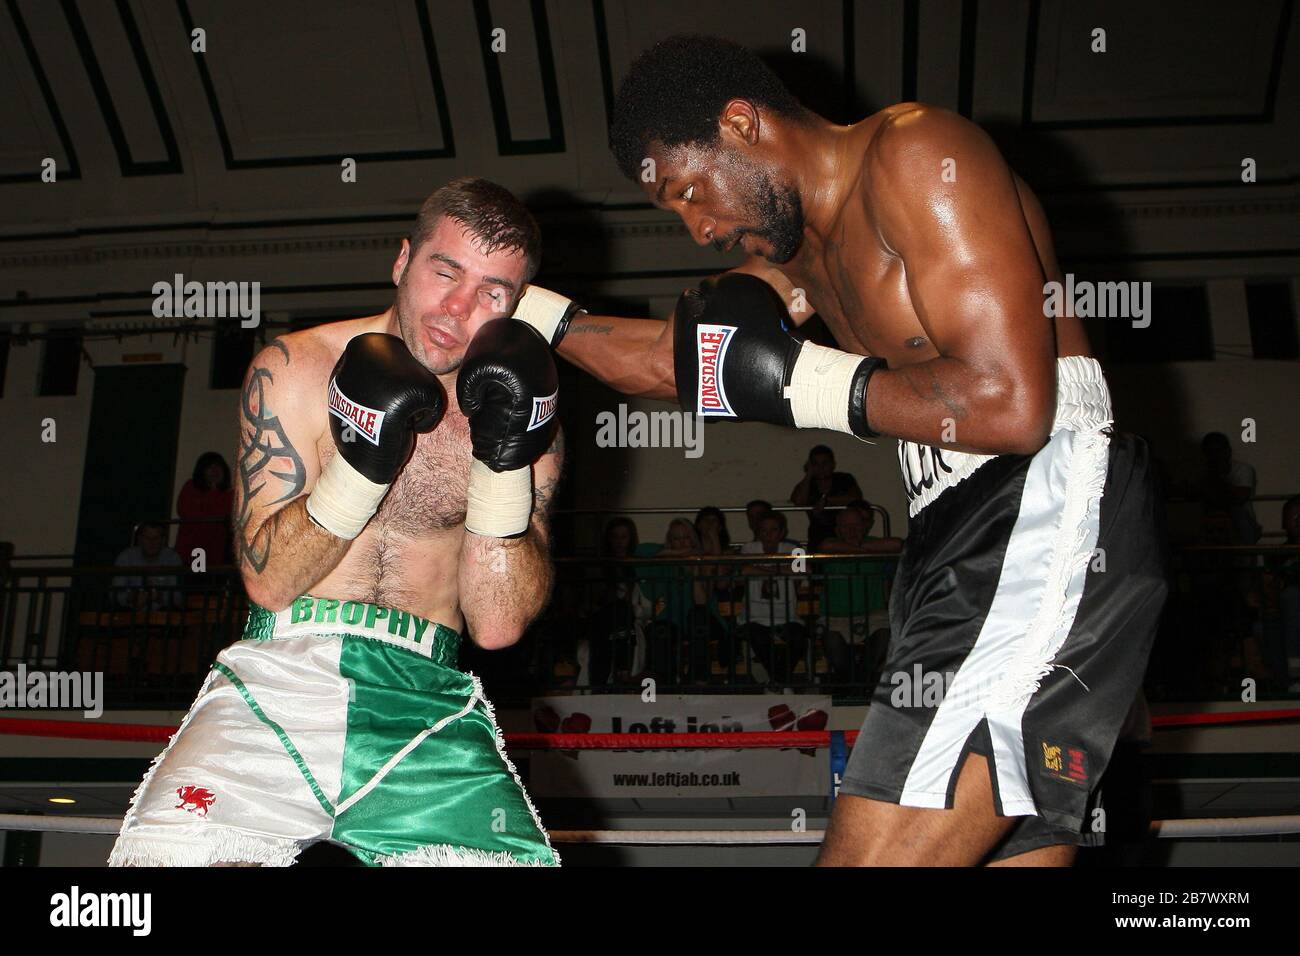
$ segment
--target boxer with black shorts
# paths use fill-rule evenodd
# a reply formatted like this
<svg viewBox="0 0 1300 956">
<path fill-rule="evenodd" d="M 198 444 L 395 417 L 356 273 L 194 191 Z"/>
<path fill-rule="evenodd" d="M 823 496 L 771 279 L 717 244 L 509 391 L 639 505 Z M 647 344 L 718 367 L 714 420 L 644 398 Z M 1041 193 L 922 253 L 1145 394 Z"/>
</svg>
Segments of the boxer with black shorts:
<svg viewBox="0 0 1300 956">
<path fill-rule="evenodd" d="M 744 265 L 683 295 L 669 323 L 572 314 L 572 306 L 548 293 L 526 293 L 516 315 L 542 330 L 566 358 L 625 393 L 672 400 L 709 419 L 758 421 L 897 439 L 912 521 L 890 604 L 892 634 L 885 671 L 850 762 L 819 859 L 820 864 L 1069 864 L 1078 846 L 1101 838 L 1094 791 L 1141 682 L 1166 588 L 1147 449 L 1139 438 L 1113 433 L 1109 389 L 1079 320 L 1071 312 L 1047 318 L 1044 283 L 1062 279 L 1043 209 L 982 129 L 949 111 L 914 103 L 896 104 L 848 127 L 831 123 L 804 108 L 757 57 L 730 41 L 681 35 L 662 42 L 633 62 L 616 101 L 610 142 L 620 166 L 656 206 L 678 213 L 695 242 L 749 253 Z M 788 332 L 816 311 L 843 350 L 801 341 Z M 898 692 L 913 676 L 941 681 L 942 695 Z"/>
</svg>

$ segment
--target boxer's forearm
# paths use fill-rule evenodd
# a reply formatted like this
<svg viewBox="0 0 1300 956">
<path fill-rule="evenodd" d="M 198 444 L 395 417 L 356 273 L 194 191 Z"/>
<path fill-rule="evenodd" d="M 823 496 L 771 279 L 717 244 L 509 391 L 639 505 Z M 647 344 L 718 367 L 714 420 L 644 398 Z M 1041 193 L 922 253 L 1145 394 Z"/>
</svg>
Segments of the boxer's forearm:
<svg viewBox="0 0 1300 956">
<path fill-rule="evenodd" d="M 558 348 L 558 354 L 620 393 L 668 401 L 676 401 L 673 367 L 673 322 L 581 314 L 575 316 Z"/>
<path fill-rule="evenodd" d="M 325 531 L 307 515 L 304 496 L 292 502 L 266 519 L 256 530 L 237 529 L 239 557 L 238 561 L 246 592 L 251 600 L 269 610 L 276 611 L 288 606 L 293 599 L 306 592 L 341 561 L 351 542 Z"/>
<path fill-rule="evenodd" d="M 871 428 L 882 435 L 978 454 L 1032 454 L 1041 449 L 1049 434 L 1054 414 L 1055 398 L 1052 391 L 1039 395 L 1018 387 L 1006 378 L 982 373 L 960 360 L 943 356 L 920 363 L 876 372 L 869 381 L 865 411 Z"/>
<path fill-rule="evenodd" d="M 469 633 L 475 644 L 489 650 L 511 646 L 519 640 L 528 626 L 544 607 L 552 585 L 553 570 L 545 537 L 535 522 L 527 534 L 518 538 L 496 538 L 466 533 L 459 568 L 459 590 L 461 609 Z"/>
</svg>

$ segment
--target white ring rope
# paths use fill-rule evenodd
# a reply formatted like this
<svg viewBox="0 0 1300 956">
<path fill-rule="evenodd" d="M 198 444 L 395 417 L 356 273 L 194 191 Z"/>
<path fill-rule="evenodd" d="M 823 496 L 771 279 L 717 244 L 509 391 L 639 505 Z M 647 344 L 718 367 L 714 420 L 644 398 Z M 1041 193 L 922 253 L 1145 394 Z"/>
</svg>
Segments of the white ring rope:
<svg viewBox="0 0 1300 956">
<path fill-rule="evenodd" d="M 788 830 L 629 830 L 589 830 L 551 831 L 550 838 L 553 843 L 624 845 L 753 845 L 816 844 L 822 841 L 825 830 L 792 831 Z M 1152 835 L 1165 839 L 1186 839 L 1300 834 L 1300 815 L 1232 818 L 1210 818 L 1154 821 L 1151 825 Z M 121 819 L 52 815 L 0 814 L 0 830 L 104 834 L 117 834 L 121 826 Z"/>
</svg>

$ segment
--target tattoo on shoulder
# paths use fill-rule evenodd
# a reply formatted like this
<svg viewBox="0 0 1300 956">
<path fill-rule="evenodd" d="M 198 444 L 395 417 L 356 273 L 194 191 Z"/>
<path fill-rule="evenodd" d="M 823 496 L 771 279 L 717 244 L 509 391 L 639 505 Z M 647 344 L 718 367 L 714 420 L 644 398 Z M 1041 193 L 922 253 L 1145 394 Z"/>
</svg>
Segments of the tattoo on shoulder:
<svg viewBox="0 0 1300 956">
<path fill-rule="evenodd" d="M 283 355 L 286 366 L 290 363 L 290 355 L 288 347 L 282 339 L 276 337 L 267 347 L 278 349 Z"/>
<path fill-rule="evenodd" d="M 239 558 L 259 574 L 266 566 L 270 550 L 270 535 L 259 532 L 250 539 L 248 532 L 253 500 L 262 492 L 271 477 L 279 481 L 280 496 L 265 504 L 274 505 L 297 497 L 305 487 L 306 471 L 302 458 L 294 447 L 278 417 L 266 401 L 267 387 L 273 383 L 273 374 L 268 368 L 254 365 L 241 396 L 238 463 L 238 506 L 234 521 Z M 283 350 L 288 361 L 288 349 L 279 341 L 273 344 Z M 271 468 L 272 462 L 284 462 L 279 471 Z"/>
</svg>

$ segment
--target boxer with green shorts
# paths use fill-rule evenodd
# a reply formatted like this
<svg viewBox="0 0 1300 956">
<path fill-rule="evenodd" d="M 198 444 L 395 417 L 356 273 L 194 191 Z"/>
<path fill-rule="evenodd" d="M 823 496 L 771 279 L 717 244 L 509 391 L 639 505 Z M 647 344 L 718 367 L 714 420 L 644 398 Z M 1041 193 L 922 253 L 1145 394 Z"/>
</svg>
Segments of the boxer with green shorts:
<svg viewBox="0 0 1300 956">
<path fill-rule="evenodd" d="M 321 839 L 340 844 L 369 865 L 434 864 L 449 865 L 556 864 L 557 857 L 508 757 L 478 679 L 455 668 L 460 636 L 445 626 L 383 606 L 303 596 L 276 614 L 254 606 L 243 639 L 221 653 L 180 733 L 147 774 L 113 854 L 112 863 L 204 864 L 226 857 L 272 865 L 289 865 L 303 846 Z"/>
<path fill-rule="evenodd" d="M 252 606 L 243 638 L 221 652 L 187 717 L 138 790 L 110 858 L 111 865 L 288 865 L 309 844 L 323 840 L 342 846 L 369 865 L 556 865 L 560 861 L 508 757 L 480 681 L 456 666 L 462 633 L 486 651 L 514 645 L 544 605 L 552 582 L 548 521 L 563 454 L 556 417 L 558 381 L 548 341 L 530 326 L 508 318 L 540 258 L 540 230 L 526 210 L 507 190 L 481 179 L 450 182 L 427 199 L 392 268 L 396 301 L 380 315 L 316 326 L 278 338 L 256 356 L 246 376 L 241 401 L 234 525 L 239 569 Z"/>
</svg>

